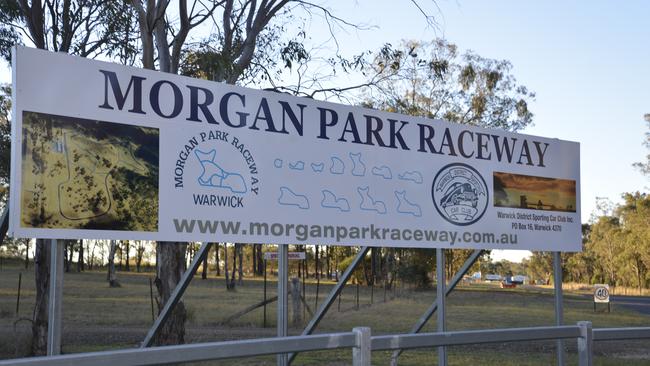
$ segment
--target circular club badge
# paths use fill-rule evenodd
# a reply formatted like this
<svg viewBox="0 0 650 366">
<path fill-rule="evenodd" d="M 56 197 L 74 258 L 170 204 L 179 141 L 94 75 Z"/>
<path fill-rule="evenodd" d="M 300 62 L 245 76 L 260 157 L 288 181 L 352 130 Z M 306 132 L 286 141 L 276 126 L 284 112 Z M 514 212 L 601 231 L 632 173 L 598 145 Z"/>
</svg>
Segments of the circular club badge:
<svg viewBox="0 0 650 366">
<path fill-rule="evenodd" d="M 432 197 L 435 207 L 438 212 L 444 219 L 453 224 L 463 226 L 472 224 L 478 221 L 482 216 L 487 208 L 488 202 L 488 187 L 483 178 L 476 169 L 466 164 L 460 163 L 452 163 L 442 168 L 436 175 L 433 181 L 432 188 Z"/>
</svg>

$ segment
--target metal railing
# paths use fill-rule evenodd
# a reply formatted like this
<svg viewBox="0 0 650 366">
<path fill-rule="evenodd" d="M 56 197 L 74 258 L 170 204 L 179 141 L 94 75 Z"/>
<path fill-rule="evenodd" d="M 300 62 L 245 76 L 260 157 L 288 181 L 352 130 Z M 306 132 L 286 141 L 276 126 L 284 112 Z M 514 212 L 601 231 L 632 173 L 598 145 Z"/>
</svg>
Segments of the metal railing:
<svg viewBox="0 0 650 366">
<path fill-rule="evenodd" d="M 14 365 L 19 366 L 66 366 L 73 365 L 96 366 L 134 366 L 157 365 L 187 362 L 193 362 L 289 353 L 299 351 L 327 350 L 345 348 L 352 348 L 353 354 L 354 366 L 370 365 L 370 328 L 354 328 L 352 332 L 276 338 L 264 338 L 260 339 L 205 343 L 132 349 L 29 358 L 0 361 L 0 366 Z"/>
<path fill-rule="evenodd" d="M 192 362 L 308 351 L 352 348 L 352 365 L 357 366 L 371 366 L 371 351 L 408 349 L 475 344 L 570 339 L 577 339 L 579 366 L 591 366 L 593 355 L 593 341 L 637 339 L 650 339 L 650 327 L 636 328 L 616 328 L 592 329 L 591 322 L 581 322 L 573 326 L 560 326 L 460 331 L 437 333 L 406 334 L 386 335 L 371 337 L 370 328 L 364 327 L 354 328 L 352 332 L 289 337 L 206 343 L 86 353 L 56 356 L 16 359 L 0 361 L 0 366 L 59 366 L 75 364 L 93 366 L 135 366 L 156 365 L 185 362 Z"/>
<path fill-rule="evenodd" d="M 444 346 L 450 346 L 474 344 L 497 343 L 509 342 L 566 339 L 576 338 L 580 337 L 580 326 L 550 326 L 548 327 L 518 328 L 463 331 L 454 331 L 442 333 L 429 333 L 388 335 L 372 337 L 372 351 L 407 349 Z"/>
</svg>

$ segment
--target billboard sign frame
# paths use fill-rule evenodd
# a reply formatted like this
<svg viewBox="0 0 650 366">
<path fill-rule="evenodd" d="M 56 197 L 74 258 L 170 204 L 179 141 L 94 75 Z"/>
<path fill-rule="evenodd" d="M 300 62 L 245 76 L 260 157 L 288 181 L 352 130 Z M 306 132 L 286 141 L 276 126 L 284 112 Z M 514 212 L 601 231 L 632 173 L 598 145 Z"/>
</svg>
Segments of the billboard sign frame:
<svg viewBox="0 0 650 366">
<path fill-rule="evenodd" d="M 395 247 L 502 249 L 581 251 L 579 143 L 397 114 L 206 81 L 17 46 L 13 56 L 13 114 L 12 137 L 11 232 L 18 237 L 124 239 L 183 241 L 212 241 L 289 244 L 364 245 L 387 243 Z"/>
</svg>

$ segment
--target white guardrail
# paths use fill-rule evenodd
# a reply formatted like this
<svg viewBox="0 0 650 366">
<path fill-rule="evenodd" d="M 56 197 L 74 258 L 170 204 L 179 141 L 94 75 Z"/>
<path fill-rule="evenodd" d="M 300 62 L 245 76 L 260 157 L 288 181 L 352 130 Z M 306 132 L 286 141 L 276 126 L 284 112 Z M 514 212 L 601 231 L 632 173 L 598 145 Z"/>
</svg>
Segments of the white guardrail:
<svg viewBox="0 0 650 366">
<path fill-rule="evenodd" d="M 577 339 L 579 366 L 591 366 L 593 355 L 593 341 L 637 339 L 650 339 L 650 327 L 592 329 L 591 322 L 581 322 L 573 326 L 559 326 L 462 331 L 435 333 L 385 335 L 372 337 L 370 328 L 364 327 L 354 328 L 352 332 L 235 341 L 204 343 L 159 347 L 142 348 L 121 350 L 5 360 L 0 361 L 0 366 L 65 366 L 74 364 L 92 366 L 140 366 L 203 361 L 308 351 L 352 348 L 353 366 L 371 366 L 371 351 L 423 348 L 442 346 L 566 339 Z"/>
</svg>

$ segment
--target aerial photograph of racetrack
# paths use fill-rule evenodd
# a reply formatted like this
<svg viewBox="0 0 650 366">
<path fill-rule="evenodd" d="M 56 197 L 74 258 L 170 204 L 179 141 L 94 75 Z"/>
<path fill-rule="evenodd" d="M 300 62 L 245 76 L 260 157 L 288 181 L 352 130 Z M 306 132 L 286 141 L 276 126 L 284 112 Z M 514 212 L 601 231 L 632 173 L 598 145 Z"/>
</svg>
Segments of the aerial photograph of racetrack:
<svg viewBox="0 0 650 366">
<path fill-rule="evenodd" d="M 21 223 L 22 227 L 45 228 L 144 231 L 157 231 L 158 221 L 159 129 L 32 112 L 23 112 Z"/>
</svg>

